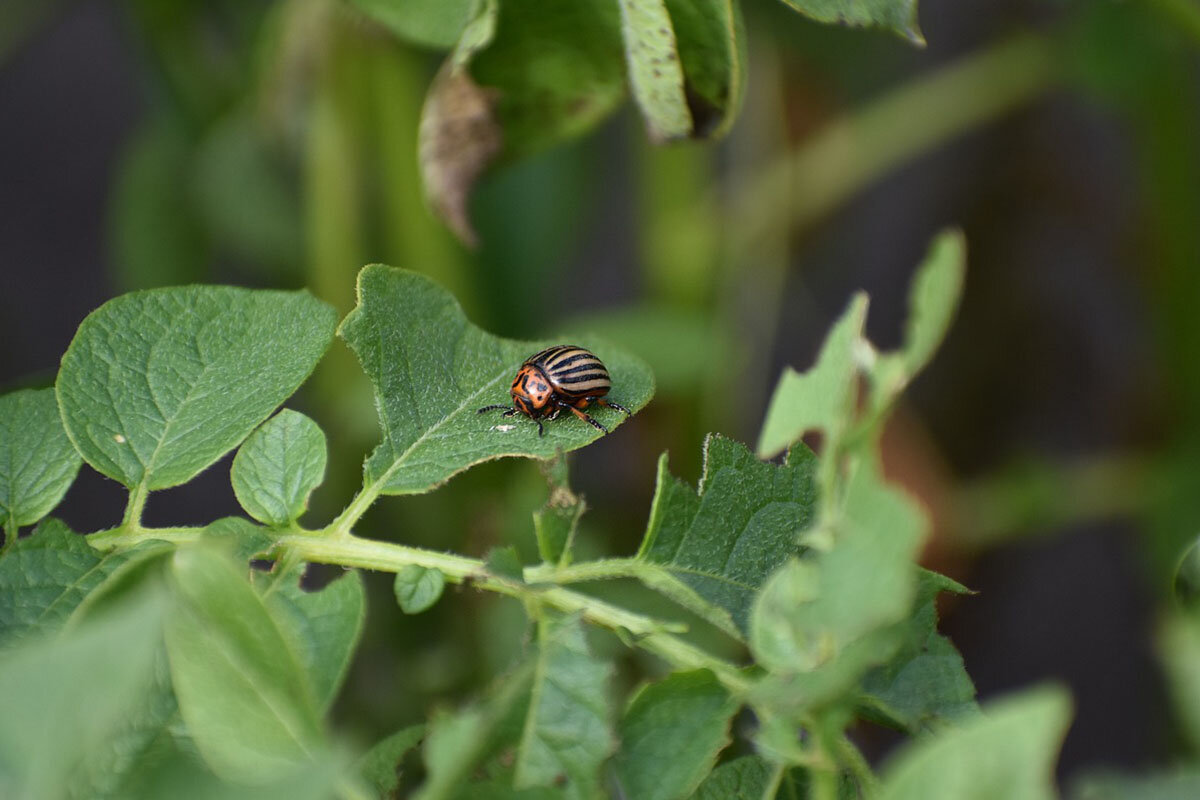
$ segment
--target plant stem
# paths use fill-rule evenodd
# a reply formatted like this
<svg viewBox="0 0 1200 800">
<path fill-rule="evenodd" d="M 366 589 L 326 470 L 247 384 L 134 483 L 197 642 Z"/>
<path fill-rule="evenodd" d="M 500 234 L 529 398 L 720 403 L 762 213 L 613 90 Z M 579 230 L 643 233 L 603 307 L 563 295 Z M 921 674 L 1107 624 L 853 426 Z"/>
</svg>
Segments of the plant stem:
<svg viewBox="0 0 1200 800">
<path fill-rule="evenodd" d="M 141 520 L 149 492 L 146 483 L 142 482 L 130 490 L 128 501 L 121 528 L 130 531 L 137 531 L 141 529 Z"/>
<path fill-rule="evenodd" d="M 365 485 L 338 517 L 325 529 L 325 535 L 336 538 L 345 538 L 350 536 L 352 528 L 378 498 L 384 486 L 384 480 L 377 480 L 369 485 Z"/>
<path fill-rule="evenodd" d="M 844 733 L 838 736 L 836 743 L 838 761 L 849 769 L 859 787 L 861 797 L 868 800 L 878 794 L 879 786 L 879 781 L 863 754 L 851 740 Z"/>
<path fill-rule="evenodd" d="M 99 550 L 109 550 L 119 546 L 129 547 L 145 541 L 158 540 L 182 543 L 200 540 L 203 528 L 197 527 L 139 528 L 132 532 L 124 526 L 91 534 L 85 538 L 91 546 Z"/>
<path fill-rule="evenodd" d="M 774 800 L 778 792 L 787 769 L 787 765 L 783 763 L 776 763 L 773 768 L 772 773 L 767 783 L 761 796 L 760 800 Z"/>
</svg>

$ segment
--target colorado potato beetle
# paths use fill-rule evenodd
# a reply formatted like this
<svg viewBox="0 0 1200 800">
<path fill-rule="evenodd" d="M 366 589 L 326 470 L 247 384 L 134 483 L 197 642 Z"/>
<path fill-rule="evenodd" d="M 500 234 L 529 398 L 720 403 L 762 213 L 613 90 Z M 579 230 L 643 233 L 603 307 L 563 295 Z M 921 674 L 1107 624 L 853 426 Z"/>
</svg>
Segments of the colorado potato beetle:
<svg viewBox="0 0 1200 800">
<path fill-rule="evenodd" d="M 629 410 L 618 404 L 602 398 L 611 390 L 611 381 L 607 369 L 597 356 L 584 348 L 572 345 L 557 345 L 545 349 L 527 358 L 520 367 L 510 389 L 513 405 L 490 405 L 479 409 L 477 414 L 505 408 L 505 418 L 520 413 L 525 415 L 538 424 L 539 437 L 544 435 L 542 420 L 554 420 L 564 408 L 606 434 L 607 428 L 582 410 L 592 402 L 619 410 L 630 416 Z"/>
</svg>

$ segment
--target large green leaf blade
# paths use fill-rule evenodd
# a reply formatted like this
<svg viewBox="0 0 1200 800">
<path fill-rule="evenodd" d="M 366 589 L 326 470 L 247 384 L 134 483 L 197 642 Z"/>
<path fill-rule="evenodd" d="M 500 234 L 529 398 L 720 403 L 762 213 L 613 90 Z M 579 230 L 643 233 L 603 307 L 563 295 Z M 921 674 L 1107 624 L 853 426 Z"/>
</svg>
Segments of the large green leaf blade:
<svg viewBox="0 0 1200 800">
<path fill-rule="evenodd" d="M 592 656 L 578 615 L 563 616 L 544 611 L 538 626 L 539 647 L 531 700 L 518 750 L 513 786 L 518 789 L 541 786 L 560 786 L 570 800 L 587 800 L 597 794 L 599 787 L 599 767 L 616 747 L 610 717 L 608 686 L 612 671 L 610 665 Z"/>
<path fill-rule="evenodd" d="M 67 433 L 86 461 L 97 470 L 127 486 L 160 489 L 184 483 L 232 449 L 292 393 L 309 374 L 329 344 L 336 321 L 333 309 L 304 292 L 256 291 L 227 287 L 195 286 L 130 293 L 110 301 L 85 318 L 64 357 L 55 388 Z"/>
<path fill-rule="evenodd" d="M 475 463 L 507 456 L 545 458 L 586 445 L 603 434 L 567 413 L 545 425 L 545 435 L 539 438 L 535 424 L 522 417 L 502 419 L 497 411 L 487 416 L 476 413 L 482 406 L 509 401 L 508 388 L 523 359 L 554 342 L 523 342 L 495 337 L 468 322 L 454 297 L 426 277 L 403 270 L 373 264 L 363 269 L 359 277 L 357 305 L 339 329 L 374 385 L 384 440 L 365 461 L 365 483 L 379 487 L 384 494 L 424 493 Z M 653 395 L 653 376 L 640 359 L 582 336 L 573 341 L 594 350 L 609 369 L 613 383 L 610 398 L 636 413 Z M 624 414 L 606 408 L 589 408 L 589 413 L 612 430 L 624 420 Z"/>
<path fill-rule="evenodd" d="M 924 46 L 925 41 L 917 23 L 917 0 L 781 0 L 787 5 L 811 18 L 823 22 L 888 28 L 903 36 L 913 43 Z"/>
<path fill-rule="evenodd" d="M 734 637 L 744 637 L 754 596 L 774 570 L 799 550 L 798 535 L 812 525 L 816 517 L 815 459 L 807 448 L 797 448 L 788 464 L 776 465 L 761 462 L 741 444 L 713 433 L 706 438 L 704 467 L 697 491 L 667 473 L 665 457 L 660 460 L 658 485 L 646 534 L 637 558 L 663 568 L 639 575 L 647 584 L 699 614 Z"/>
<path fill-rule="evenodd" d="M 644 116 L 651 139 L 662 142 L 686 138 L 692 131 L 692 120 L 684 92 L 684 75 L 676 46 L 675 33 L 664 0 L 619 0 L 622 19 L 622 32 L 629 70 L 629 80 L 634 97 Z"/>
<path fill-rule="evenodd" d="M 898 753 L 884 768 L 880 800 L 1049 800 L 1057 796 L 1054 786 L 1054 762 L 1071 717 L 1071 702 L 1065 691 L 1055 688 L 1040 688 L 990 704 L 981 715 L 957 728 L 947 729 L 931 737 L 917 741 Z"/>
<path fill-rule="evenodd" d="M 252 781 L 284 774 L 311 759 L 321 741 L 321 726 L 312 690 L 290 641 L 238 566 L 215 548 L 199 546 L 179 549 L 171 559 L 171 582 L 176 600 L 164 628 L 172 678 L 182 715 L 200 753 L 217 774 L 235 781 Z"/>
<path fill-rule="evenodd" d="M 237 500 L 251 516 L 267 525 L 286 526 L 298 518 L 307 508 L 309 494 L 324 480 L 327 455 L 325 434 L 315 422 L 300 412 L 285 408 L 253 432 L 240 447 L 231 467 L 231 480 Z"/>
<path fill-rule="evenodd" d="M 439 49 L 449 49 L 457 42 L 479 0 L 351 0 L 352 4 L 402 38 L 416 44 Z"/>
<path fill-rule="evenodd" d="M 660 682 L 643 687 L 634 697 L 619 726 L 621 749 L 615 759 L 615 770 L 624 796 L 655 800 L 679 800 L 690 796 L 699 786 L 711 769 L 719 753 L 729 741 L 729 725 L 739 705 L 708 670 L 673 674 Z"/>
<path fill-rule="evenodd" d="M 0 530 L 14 531 L 19 527 L 35 523 L 51 511 L 60 501 L 74 480 L 82 461 L 64 432 L 53 389 L 23 390 L 0 396 Z"/>
<path fill-rule="evenodd" d="M 0 753 L 0 796 L 44 799 L 65 797 L 87 771 L 89 754 L 100 752 L 123 727 L 153 680 L 155 658 L 161 642 L 162 598 L 144 594 L 135 601 L 59 636 L 29 641 L 0 655 Z"/>
<path fill-rule="evenodd" d="M 366 594 L 361 575 L 358 571 L 347 572 L 316 591 L 306 591 L 299 585 L 304 568 L 300 567 L 272 583 L 267 577 L 267 586 L 262 592 L 264 601 L 283 631 L 289 636 L 314 692 L 318 709 L 325 710 L 332 704 L 342 684 L 362 634 L 366 615 Z"/>
</svg>

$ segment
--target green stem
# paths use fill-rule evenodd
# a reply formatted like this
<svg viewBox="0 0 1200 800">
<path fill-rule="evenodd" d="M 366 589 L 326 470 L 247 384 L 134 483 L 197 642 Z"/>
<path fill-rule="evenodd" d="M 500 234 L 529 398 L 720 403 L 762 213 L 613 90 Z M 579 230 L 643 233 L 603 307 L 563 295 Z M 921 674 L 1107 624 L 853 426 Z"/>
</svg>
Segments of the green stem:
<svg viewBox="0 0 1200 800">
<path fill-rule="evenodd" d="M 121 528 L 131 531 L 137 531 L 141 529 L 142 516 L 149 492 L 146 485 L 143 481 L 130 490 L 129 497 Z"/>
<path fill-rule="evenodd" d="M 380 495 L 384 487 L 385 480 L 381 479 L 369 485 L 365 485 L 338 517 L 326 528 L 326 535 L 336 538 L 344 538 L 350 536 L 352 528 L 371 506 Z"/>
<path fill-rule="evenodd" d="M 877 795 L 880 787 L 878 778 L 861 752 L 849 738 L 843 734 L 838 737 L 836 744 L 838 761 L 849 769 L 859 787 L 861 797 L 867 800 Z"/>
<path fill-rule="evenodd" d="M 787 770 L 788 766 L 782 763 L 775 763 L 772 773 L 767 783 L 761 796 L 761 800 L 775 800 L 784 776 Z"/>
<path fill-rule="evenodd" d="M 204 528 L 194 527 L 154 528 L 140 528 L 132 532 L 124 526 L 87 535 L 86 539 L 91 546 L 99 550 L 108 550 L 118 547 L 129 547 L 145 541 L 158 540 L 182 543 L 198 541 L 201 537 Z"/>
</svg>

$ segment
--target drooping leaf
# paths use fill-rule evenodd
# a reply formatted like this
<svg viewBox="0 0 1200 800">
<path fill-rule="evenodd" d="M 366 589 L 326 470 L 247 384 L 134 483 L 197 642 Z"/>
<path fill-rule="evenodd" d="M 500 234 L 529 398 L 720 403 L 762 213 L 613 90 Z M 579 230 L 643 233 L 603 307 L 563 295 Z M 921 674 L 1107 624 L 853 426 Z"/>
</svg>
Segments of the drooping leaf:
<svg viewBox="0 0 1200 800">
<path fill-rule="evenodd" d="M 444 575 L 438 570 L 423 567 L 413 564 L 403 566 L 397 573 L 394 582 L 394 592 L 401 609 L 407 614 L 416 614 L 426 610 L 435 604 L 443 592 L 445 581 Z"/>
<path fill-rule="evenodd" d="M 816 498 L 814 479 L 815 458 L 805 447 L 794 448 L 790 462 L 781 466 L 761 462 L 741 444 L 712 433 L 705 439 L 703 471 L 696 491 L 669 474 L 665 455 L 660 459 L 657 488 L 646 533 L 637 558 L 664 568 L 660 574 L 648 573 L 642 576 L 647 583 L 736 637 L 744 636 L 753 598 L 775 569 L 798 551 L 798 536 L 814 522 Z"/>
<path fill-rule="evenodd" d="M 63 358 L 55 388 L 68 435 L 90 466 L 131 488 L 161 489 L 184 483 L 232 449 L 301 384 L 329 344 L 336 319 L 332 308 L 305 293 L 238 289 L 230 287 L 195 286 L 130 293 L 110 301 L 85 318 Z"/>
<path fill-rule="evenodd" d="M 711 770 L 718 754 L 729 741 L 729 725 L 739 705 L 709 670 L 675 673 L 660 682 L 644 686 L 633 698 L 619 725 L 620 750 L 615 759 L 615 771 L 624 796 L 658 800 L 680 800 L 691 796 Z"/>
<path fill-rule="evenodd" d="M 603 434 L 570 414 L 545 424 L 545 435 L 539 438 L 535 424 L 523 417 L 506 418 L 476 413 L 482 406 L 509 401 L 508 388 L 524 358 L 555 342 L 523 342 L 495 337 L 467 322 L 458 303 L 443 289 L 416 273 L 373 264 L 361 270 L 358 287 L 359 304 L 344 321 L 340 331 L 374 384 L 384 440 L 365 461 L 365 484 L 380 486 L 384 495 L 426 492 L 474 463 L 506 456 L 548 457 L 586 445 Z M 584 337 L 574 340 L 597 353 L 609 369 L 613 386 L 610 397 L 636 413 L 653 395 L 653 379 L 647 367 L 634 357 Z M 588 408 L 611 431 L 624 420 L 624 415 L 614 410 Z"/>
<path fill-rule="evenodd" d="M 989 704 L 980 715 L 957 728 L 948 728 L 928 738 L 917 740 L 896 754 L 884 767 L 881 800 L 962 800 L 966 798 L 986 798 L 990 800 L 1050 800 L 1057 796 L 1054 786 L 1054 764 L 1071 716 L 1071 702 L 1065 691 L 1057 688 L 1039 688 Z"/>
<path fill-rule="evenodd" d="M 85 599 L 123 566 L 151 556 L 168 545 L 154 545 L 104 555 L 93 549 L 82 536 L 75 534 L 61 521 L 52 518 L 42 522 L 29 537 L 18 541 L 11 552 L 0 562 L 0 646 L 6 646 L 30 634 L 46 634 L 58 630 Z"/>
<path fill-rule="evenodd" d="M 464 30 L 456 50 L 435 81 L 422 114 L 420 150 L 423 176 L 432 204 L 465 242 L 475 240 L 467 215 L 467 203 L 473 183 L 493 161 L 518 158 L 587 131 L 617 108 L 625 97 L 625 74 L 618 9 L 615 3 L 579 3 L 568 0 L 509 0 L 503 3 L 485 0 Z"/>
<path fill-rule="evenodd" d="M 890 661 L 866 674 L 862 680 L 863 701 L 867 707 L 890 722 L 915 733 L 934 722 L 957 719 L 978 711 L 973 683 L 966 672 L 961 655 L 951 641 L 937 632 L 936 598 L 941 591 L 967 593 L 966 588 L 936 573 L 921 570 L 913 613 L 905 623 L 906 635 L 900 649 Z"/>
<path fill-rule="evenodd" d="M 692 120 L 685 97 L 684 79 L 671 20 L 664 0 L 620 0 L 623 36 L 632 93 L 645 119 L 649 136 L 655 141 L 664 142 L 688 137 L 692 129 Z"/>
<path fill-rule="evenodd" d="M 325 435 L 318 425 L 304 414 L 285 408 L 253 432 L 240 447 L 231 467 L 231 480 L 237 500 L 251 516 L 267 525 L 286 526 L 298 518 L 307 508 L 309 494 L 324 480 L 327 452 Z"/>
<path fill-rule="evenodd" d="M 523 700 L 527 697 L 533 671 L 526 666 L 507 676 L 482 699 L 455 713 L 435 712 L 429 724 L 423 747 L 423 751 L 427 772 L 427 780 L 413 796 L 413 800 L 446 800 L 457 796 L 457 790 L 470 776 L 475 767 L 497 744 L 497 734 L 505 729 L 515 714 L 523 714 L 525 710 Z"/>
<path fill-rule="evenodd" d="M 764 800 L 764 795 L 770 785 L 773 769 L 772 765 L 759 756 L 751 755 L 740 757 L 720 765 L 709 774 L 691 797 L 691 800 Z"/>
<path fill-rule="evenodd" d="M 856 350 L 860 345 L 867 307 L 867 297 L 859 294 L 828 334 L 816 364 L 806 373 L 798 373 L 789 367 L 785 369 L 771 399 L 758 444 L 759 457 L 770 458 L 782 451 L 809 430 L 821 429 L 825 436 L 825 452 L 832 453 L 854 414 L 854 394 L 856 367 Z"/>
<path fill-rule="evenodd" d="M 599 788 L 599 768 L 617 746 L 612 730 L 608 691 L 612 668 L 589 651 L 581 621 L 577 615 L 563 616 L 544 610 L 538 624 L 538 652 L 531 699 L 517 755 L 513 786 L 518 789 L 539 786 L 560 786 L 571 800 L 586 800 L 595 796 Z"/>
<path fill-rule="evenodd" d="M 212 547 L 197 546 L 178 549 L 172 559 L 170 574 L 175 599 L 165 629 L 172 679 L 182 716 L 202 756 L 216 773 L 231 780 L 254 781 L 281 775 L 311 760 L 321 741 L 321 726 L 313 691 L 290 641 L 248 580 L 244 569 Z"/>
<path fill-rule="evenodd" d="M 60 636 L 30 640 L 0 655 L 0 753 L 0 784 L 6 797 L 39 798 L 62 798 L 87 770 L 88 755 L 102 750 L 121 729 L 153 680 L 154 660 L 161 638 L 162 599 L 150 594 Z"/>
<path fill-rule="evenodd" d="M 833 548 L 826 552 L 811 551 L 803 558 L 793 558 L 772 576 L 755 603 L 751 623 L 750 644 L 758 662 L 779 673 L 809 672 L 833 660 L 853 642 L 907 618 L 916 593 L 917 574 L 913 559 L 927 531 L 927 522 L 912 500 L 901 491 L 883 483 L 872 458 L 861 459 L 848 480 L 841 517 L 837 520 Z"/>
<path fill-rule="evenodd" d="M 361 636 L 366 616 L 366 597 L 361 574 L 356 570 L 345 573 L 316 591 L 304 591 L 299 582 L 305 568 L 301 566 L 273 581 L 276 576 L 262 576 L 265 587 L 262 591 L 263 600 L 284 633 L 288 635 L 306 673 L 320 711 L 326 711 L 335 699 L 345 677 Z"/>
<path fill-rule="evenodd" d="M 60 501 L 74 480 L 82 461 L 64 432 L 53 389 L 22 390 L 0 396 L 0 531 L 33 524 L 50 512 Z"/>
<path fill-rule="evenodd" d="M 399 785 L 399 765 L 403 757 L 410 751 L 417 746 L 425 734 L 425 725 L 419 724 L 404 728 L 386 737 L 374 745 L 358 761 L 357 770 L 364 780 L 382 797 L 394 797 Z"/>
<path fill-rule="evenodd" d="M 457 42 L 472 13 L 480 4 L 480 0 L 351 0 L 352 4 L 402 38 L 412 43 L 438 49 L 449 49 Z"/>
<path fill-rule="evenodd" d="M 735 0 L 665 0 L 675 32 L 676 48 L 683 68 L 684 90 L 692 123 L 692 136 L 697 138 L 720 137 L 731 127 L 741 106 L 746 76 L 745 36 L 739 3 Z"/>
<path fill-rule="evenodd" d="M 896 32 L 914 44 L 923 46 L 925 41 L 917 22 L 917 0 L 781 0 L 786 4 L 809 17 L 822 22 L 887 28 Z"/>
</svg>

